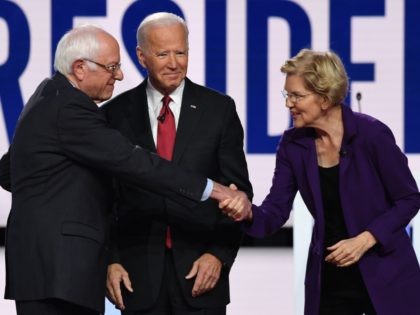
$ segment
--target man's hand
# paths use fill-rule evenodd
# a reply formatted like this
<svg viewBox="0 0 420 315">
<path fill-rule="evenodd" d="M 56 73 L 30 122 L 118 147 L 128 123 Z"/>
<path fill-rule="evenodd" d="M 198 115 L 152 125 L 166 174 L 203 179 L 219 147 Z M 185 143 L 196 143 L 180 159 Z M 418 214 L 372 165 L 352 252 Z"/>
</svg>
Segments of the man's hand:
<svg viewBox="0 0 420 315">
<path fill-rule="evenodd" d="M 233 199 L 236 197 L 245 198 L 243 199 L 248 199 L 245 193 L 243 192 L 238 190 L 236 186 L 232 184 L 228 187 L 216 182 L 213 182 L 213 189 L 211 193 L 210 198 L 214 199 L 220 203 L 228 199 Z"/>
<path fill-rule="evenodd" d="M 346 267 L 358 262 L 365 252 L 375 245 L 377 242 L 373 235 L 369 232 L 365 231 L 353 238 L 342 240 L 332 246 L 326 249 L 332 252 L 325 258 L 325 261 L 329 262 L 339 267 Z"/>
<path fill-rule="evenodd" d="M 208 253 L 205 253 L 193 263 L 191 270 L 185 278 L 190 279 L 196 277 L 192 291 L 192 296 L 196 297 L 205 293 L 213 289 L 216 285 L 219 279 L 221 271 L 222 265 L 221 261 L 213 255 Z"/>
<path fill-rule="evenodd" d="M 124 269 L 122 265 L 117 263 L 108 265 L 107 280 L 106 287 L 107 285 L 107 295 L 110 301 L 115 304 L 118 309 L 123 310 L 126 308 L 123 302 L 121 291 L 120 283 L 123 282 L 124 286 L 129 292 L 133 292 L 131 283 L 128 272 Z"/>
<path fill-rule="evenodd" d="M 247 220 L 252 221 L 252 204 L 244 193 L 231 198 L 226 199 L 219 203 L 219 208 L 221 208 L 223 212 L 234 220 L 237 221 Z M 229 188 L 234 191 L 239 192 L 234 184 L 230 184 Z"/>
</svg>

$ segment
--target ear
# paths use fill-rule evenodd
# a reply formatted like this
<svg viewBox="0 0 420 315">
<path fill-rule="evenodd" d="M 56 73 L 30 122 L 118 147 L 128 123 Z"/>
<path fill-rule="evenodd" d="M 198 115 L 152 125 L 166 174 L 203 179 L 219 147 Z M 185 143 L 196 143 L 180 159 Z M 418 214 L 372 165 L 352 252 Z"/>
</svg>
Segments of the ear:
<svg viewBox="0 0 420 315">
<path fill-rule="evenodd" d="M 331 107 L 331 103 L 327 97 L 325 96 L 322 97 L 321 109 L 323 110 L 327 110 Z"/>
<path fill-rule="evenodd" d="M 139 63 L 146 69 L 147 69 L 147 66 L 145 60 L 146 59 L 145 56 L 143 49 L 141 47 L 137 46 L 136 48 L 136 52 Z"/>
<path fill-rule="evenodd" d="M 77 60 L 73 62 L 72 67 L 72 72 L 77 79 L 78 81 L 82 81 L 85 75 L 85 70 L 86 72 L 85 66 L 85 62 L 82 60 Z"/>
</svg>

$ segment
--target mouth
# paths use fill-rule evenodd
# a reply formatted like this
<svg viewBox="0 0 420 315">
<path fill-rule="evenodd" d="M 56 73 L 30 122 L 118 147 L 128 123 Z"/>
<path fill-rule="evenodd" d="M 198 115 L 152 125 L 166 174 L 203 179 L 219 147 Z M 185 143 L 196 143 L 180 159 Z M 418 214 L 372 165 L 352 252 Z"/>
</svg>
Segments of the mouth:
<svg viewBox="0 0 420 315">
<path fill-rule="evenodd" d="M 112 84 L 108 84 L 106 88 L 107 91 L 111 93 L 113 93 L 114 87 L 114 85 Z"/>
<path fill-rule="evenodd" d="M 175 73 L 170 73 L 164 74 L 164 76 L 170 79 L 178 79 L 180 77 L 181 73 L 177 72 Z"/>
<path fill-rule="evenodd" d="M 301 114 L 294 112 L 290 112 L 291 115 L 293 119 L 295 119 Z"/>
</svg>

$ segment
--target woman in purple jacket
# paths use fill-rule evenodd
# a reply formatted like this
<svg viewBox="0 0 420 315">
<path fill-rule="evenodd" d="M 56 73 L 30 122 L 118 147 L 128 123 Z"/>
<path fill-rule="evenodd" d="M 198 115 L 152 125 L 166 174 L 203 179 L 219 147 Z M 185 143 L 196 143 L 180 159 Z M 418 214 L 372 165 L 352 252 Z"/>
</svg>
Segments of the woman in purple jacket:
<svg viewBox="0 0 420 315">
<path fill-rule="evenodd" d="M 237 221 L 246 220 L 245 229 L 248 234 L 257 237 L 263 237 L 279 230 L 289 217 L 295 196 L 298 190 L 315 221 L 308 257 L 305 284 L 305 314 L 338 315 L 376 314 L 381 315 L 420 315 L 420 267 L 409 237 L 404 229 L 420 208 L 420 195 L 414 179 L 408 167 L 407 159 L 396 144 L 391 130 L 375 118 L 355 112 L 343 104 L 348 91 L 348 78 L 340 58 L 332 52 L 320 52 L 304 49 L 298 55 L 286 61 L 281 70 L 286 76 L 284 96 L 295 126 L 284 133 L 279 144 L 276 157 L 276 166 L 270 192 L 260 206 L 242 205 L 232 200 L 221 205 L 226 213 Z"/>
</svg>

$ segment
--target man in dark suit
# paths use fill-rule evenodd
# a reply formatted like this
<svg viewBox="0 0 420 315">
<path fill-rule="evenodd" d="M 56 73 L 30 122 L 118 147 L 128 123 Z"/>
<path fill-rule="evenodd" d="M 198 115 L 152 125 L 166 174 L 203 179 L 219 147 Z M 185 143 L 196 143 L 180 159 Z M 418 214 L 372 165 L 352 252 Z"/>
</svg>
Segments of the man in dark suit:
<svg viewBox="0 0 420 315">
<path fill-rule="evenodd" d="M 8 219 L 6 241 L 6 283 L 5 298 L 16 300 L 17 313 L 21 315 L 70 314 L 98 314 L 104 311 L 104 303 L 107 261 L 106 257 L 107 217 L 112 204 L 112 187 L 109 175 L 167 196 L 177 203 L 192 207 L 210 192 L 205 177 L 185 172 L 154 154 L 132 144 L 118 132 L 107 127 L 105 118 L 95 103 L 111 98 L 115 81 L 124 78 L 120 66 L 120 56 L 118 43 L 111 35 L 97 27 L 87 25 L 72 30 L 61 39 L 56 50 L 55 65 L 57 72 L 52 78 L 43 81 L 29 100 L 19 118 L 9 152 L 0 163 L 1 185 L 6 188 L 10 187 L 12 192 L 12 208 Z M 215 191 L 224 188 L 215 183 L 212 195 L 216 197 Z"/>
<path fill-rule="evenodd" d="M 217 211 L 217 205 L 211 200 L 196 206 L 196 210 L 203 214 L 199 221 L 193 219 L 184 208 L 159 195 L 134 187 L 130 183 L 120 182 L 118 196 L 118 217 L 113 260 L 108 269 L 108 294 L 125 315 L 146 314 L 150 315 L 165 314 L 224 315 L 229 301 L 229 273 L 238 251 L 242 234 L 234 222 Z M 102 107 L 111 126 L 117 129 L 134 143 L 159 153 L 161 127 L 172 117 L 176 126 L 175 144 L 173 150 L 172 161 L 184 168 L 223 183 L 234 183 L 251 198 L 252 194 L 243 147 L 243 130 L 232 98 L 192 82 L 186 77 L 188 62 L 188 29 L 183 19 L 173 14 L 162 12 L 147 16 L 140 25 L 137 32 L 138 45 L 137 54 L 140 63 L 148 72 L 148 76 L 139 86 L 118 96 Z M 165 99 L 169 96 L 169 109 L 165 110 Z"/>
</svg>

